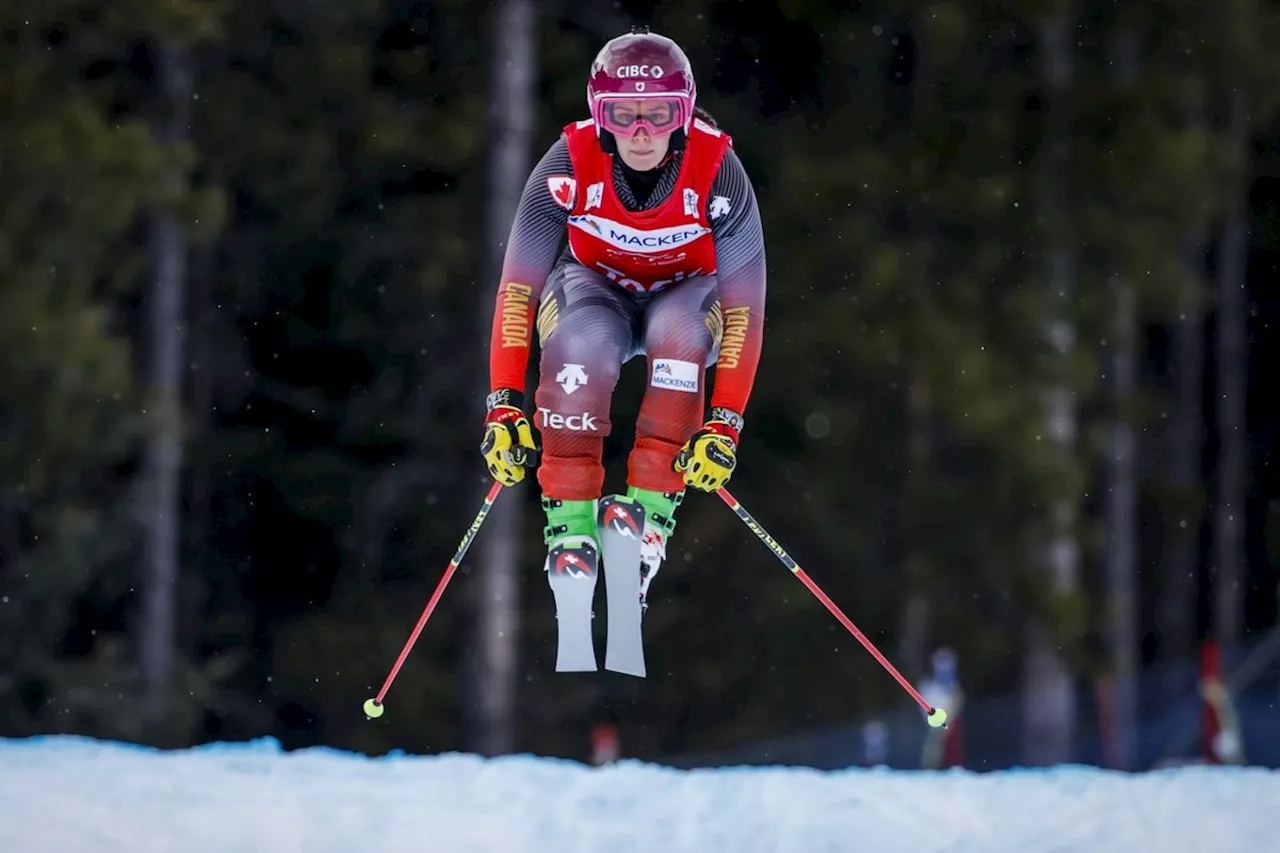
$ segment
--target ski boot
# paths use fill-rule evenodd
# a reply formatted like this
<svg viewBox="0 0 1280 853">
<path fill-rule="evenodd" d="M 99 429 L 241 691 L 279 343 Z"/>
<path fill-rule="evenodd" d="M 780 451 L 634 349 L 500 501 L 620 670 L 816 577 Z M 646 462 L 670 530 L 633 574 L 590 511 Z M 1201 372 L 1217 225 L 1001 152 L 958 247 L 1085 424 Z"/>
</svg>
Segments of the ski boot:
<svg viewBox="0 0 1280 853">
<path fill-rule="evenodd" d="M 647 609 L 647 595 L 650 584 L 666 557 L 666 545 L 675 528 L 674 515 L 683 498 L 683 492 L 662 493 L 629 487 L 628 495 L 638 500 L 646 510 L 640 555 L 640 587 L 639 594 L 642 611 Z"/>
<path fill-rule="evenodd" d="M 558 636 L 556 672 L 596 671 L 597 667 L 591 629 L 593 601 L 599 566 L 599 546 L 596 534 L 596 502 L 592 500 L 558 500 L 543 497 L 541 502 L 548 522 L 543 531 L 544 543 L 549 547 L 544 568 L 555 600 Z"/>
</svg>

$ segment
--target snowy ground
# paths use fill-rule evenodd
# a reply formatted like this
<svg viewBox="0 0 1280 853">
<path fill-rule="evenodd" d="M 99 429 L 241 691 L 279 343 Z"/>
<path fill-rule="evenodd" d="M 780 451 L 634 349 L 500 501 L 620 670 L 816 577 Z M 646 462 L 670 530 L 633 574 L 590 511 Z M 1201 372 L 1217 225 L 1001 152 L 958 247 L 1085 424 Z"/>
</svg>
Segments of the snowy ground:
<svg viewBox="0 0 1280 853">
<path fill-rule="evenodd" d="M 1280 771 L 1186 768 L 1130 777 L 1082 768 L 988 774 L 914 774 L 877 770 L 822 773 L 800 769 L 737 769 L 682 771 L 626 762 L 606 769 L 524 757 L 485 761 L 468 756 L 366 758 L 322 749 L 283 754 L 272 741 L 163 753 L 75 738 L 0 741 L 0 850 L 4 853 L 582 853 L 659 853 L 665 851 L 826 853 L 963 853 L 1070 853 L 1252 853 L 1277 847 Z"/>
</svg>

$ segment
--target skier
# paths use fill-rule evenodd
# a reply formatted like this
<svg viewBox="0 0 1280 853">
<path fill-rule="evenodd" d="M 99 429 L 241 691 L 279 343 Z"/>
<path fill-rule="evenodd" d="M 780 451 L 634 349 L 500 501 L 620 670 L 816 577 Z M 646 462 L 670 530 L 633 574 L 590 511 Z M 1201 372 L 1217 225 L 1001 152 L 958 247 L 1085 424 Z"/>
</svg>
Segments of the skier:
<svg viewBox="0 0 1280 853">
<path fill-rule="evenodd" d="M 547 571 L 557 602 L 561 634 L 559 670 L 595 669 L 593 653 L 565 648 L 588 640 L 566 638 L 566 619 L 582 612 L 589 636 L 590 597 L 608 524 L 637 538 L 635 636 L 651 583 L 665 557 L 686 486 L 712 492 L 730 479 L 760 353 L 766 283 L 763 233 L 752 185 L 727 136 L 697 104 L 694 76 L 686 55 L 674 41 L 640 26 L 606 43 L 592 63 L 586 89 L 590 118 L 567 125 L 539 162 L 524 187 L 507 246 L 491 334 L 490 386 L 481 452 L 491 475 L 511 486 L 536 467 L 546 519 Z M 644 354 L 648 375 L 627 467 L 627 494 L 604 497 L 603 441 L 611 430 L 611 402 L 622 364 Z M 535 330 L 541 352 L 532 423 L 525 411 L 524 381 Z M 614 623 L 627 630 L 616 610 L 614 564 L 606 541 L 602 558 L 609 593 L 610 653 L 613 657 Z M 643 675 L 643 666 L 619 651 L 614 669 Z M 707 407 L 706 368 L 716 365 L 715 386 Z M 574 581 L 588 582 L 573 594 Z"/>
</svg>

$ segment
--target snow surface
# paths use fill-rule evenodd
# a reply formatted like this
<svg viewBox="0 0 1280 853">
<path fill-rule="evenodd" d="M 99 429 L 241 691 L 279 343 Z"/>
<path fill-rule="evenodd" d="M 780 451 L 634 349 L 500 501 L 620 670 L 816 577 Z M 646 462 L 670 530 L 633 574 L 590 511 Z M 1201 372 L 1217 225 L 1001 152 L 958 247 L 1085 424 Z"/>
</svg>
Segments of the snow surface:
<svg viewBox="0 0 1280 853">
<path fill-rule="evenodd" d="M 1086 851 L 1090 853 L 1228 853 L 1279 849 L 1280 772 L 1257 769 L 1181 768 L 1130 776 L 1077 766 L 1040 771 L 910 773 L 880 769 L 827 772 L 793 768 L 678 770 L 628 761 L 598 769 L 564 761 L 519 756 L 488 760 L 466 755 L 368 757 L 322 749 L 283 752 L 273 740 L 166 752 L 70 737 L 0 741 L 0 852 L 9 853 L 441 853 L 658 853 L 662 851 L 826 853 L 877 853 Z"/>
</svg>

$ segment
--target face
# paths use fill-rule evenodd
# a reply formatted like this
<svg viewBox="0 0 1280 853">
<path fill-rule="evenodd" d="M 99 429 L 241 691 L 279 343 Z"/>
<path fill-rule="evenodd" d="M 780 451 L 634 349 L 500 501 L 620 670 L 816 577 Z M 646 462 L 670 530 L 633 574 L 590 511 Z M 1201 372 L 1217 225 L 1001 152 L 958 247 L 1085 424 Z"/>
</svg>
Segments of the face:
<svg viewBox="0 0 1280 853">
<path fill-rule="evenodd" d="M 627 166 L 640 172 L 655 168 L 662 162 L 669 150 L 671 132 L 675 129 L 675 113 L 671 102 L 656 100 L 638 100 L 634 101 L 617 101 L 610 105 L 611 118 L 618 124 L 630 127 L 634 124 L 638 125 L 631 133 L 621 132 L 617 129 L 613 130 L 617 142 L 619 154 Z M 661 132 L 651 131 L 648 127 L 663 128 Z"/>
</svg>

